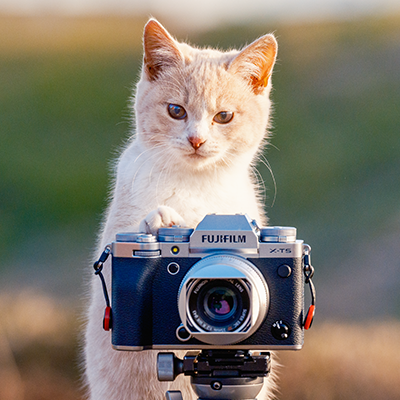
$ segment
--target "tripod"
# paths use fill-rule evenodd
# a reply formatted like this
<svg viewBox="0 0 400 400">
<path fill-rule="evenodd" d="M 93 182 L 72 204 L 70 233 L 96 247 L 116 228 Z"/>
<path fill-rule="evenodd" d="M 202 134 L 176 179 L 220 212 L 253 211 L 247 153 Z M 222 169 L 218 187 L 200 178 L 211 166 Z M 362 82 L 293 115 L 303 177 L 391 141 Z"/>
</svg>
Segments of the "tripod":
<svg viewBox="0 0 400 400">
<path fill-rule="evenodd" d="M 187 352 L 182 361 L 172 353 L 159 353 L 157 363 L 158 377 L 159 381 L 172 381 L 181 373 L 190 377 L 192 388 L 197 395 L 199 400 L 210 400 L 214 399 L 227 400 L 256 400 L 256 396 L 262 389 L 264 378 L 269 375 L 271 362 L 270 353 L 262 353 L 253 356 L 249 351 L 236 350 L 203 350 L 199 352 Z M 182 396 L 180 391 L 167 391 L 166 400 L 183 400 Z"/>
</svg>

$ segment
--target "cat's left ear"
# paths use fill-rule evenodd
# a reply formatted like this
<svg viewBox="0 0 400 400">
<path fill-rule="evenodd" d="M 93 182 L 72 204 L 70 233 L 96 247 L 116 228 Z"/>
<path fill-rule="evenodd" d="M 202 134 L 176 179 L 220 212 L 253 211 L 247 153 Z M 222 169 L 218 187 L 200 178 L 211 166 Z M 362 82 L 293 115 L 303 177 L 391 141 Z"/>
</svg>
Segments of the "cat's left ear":
<svg viewBox="0 0 400 400">
<path fill-rule="evenodd" d="M 182 63 L 183 59 L 182 55 L 177 46 L 177 43 L 163 26 L 156 20 L 152 18 L 149 20 L 144 29 L 143 43 L 144 47 L 144 66 L 147 77 L 151 80 L 155 80 L 158 76 L 163 68 Z"/>
<path fill-rule="evenodd" d="M 268 84 L 276 59 L 278 46 L 275 37 L 271 34 L 269 34 L 261 37 L 246 47 L 233 59 L 228 68 L 230 72 L 240 74 L 246 80 L 247 80 L 256 94 L 260 94 Z"/>
</svg>

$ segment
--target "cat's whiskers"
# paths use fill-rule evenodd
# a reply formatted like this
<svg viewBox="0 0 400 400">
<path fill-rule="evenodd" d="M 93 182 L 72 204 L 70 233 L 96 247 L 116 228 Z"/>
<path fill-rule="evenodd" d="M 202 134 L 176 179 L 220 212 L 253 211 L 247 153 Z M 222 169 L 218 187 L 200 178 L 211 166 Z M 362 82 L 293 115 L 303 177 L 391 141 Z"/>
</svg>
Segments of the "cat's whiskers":
<svg viewBox="0 0 400 400">
<path fill-rule="evenodd" d="M 228 150 L 225 150 L 224 155 L 220 159 L 227 167 L 228 165 L 228 167 L 233 165 L 233 161 L 234 153 Z"/>
<path fill-rule="evenodd" d="M 160 143 L 160 144 L 153 146 L 153 148 L 151 149 L 161 148 L 162 151 L 157 151 L 159 152 L 154 153 L 154 156 L 157 156 L 162 154 L 164 150 L 164 149 L 169 150 L 169 146 L 165 143 Z M 152 169 L 150 171 L 148 179 L 149 185 L 151 184 L 151 180 L 153 171 L 156 166 L 158 165 L 157 163 L 153 163 Z"/>
<path fill-rule="evenodd" d="M 156 148 L 161 148 L 160 150 L 151 154 L 146 158 L 144 160 L 137 169 L 133 177 L 131 184 L 131 190 L 133 193 L 134 189 L 134 185 L 136 181 L 136 178 L 142 167 L 150 160 L 154 157 L 162 154 L 164 148 L 168 146 L 160 144 L 162 145 L 157 145 L 152 147 L 152 148 L 145 151 L 140 154 L 139 156 L 147 152 Z M 154 163 L 151 172 L 156 164 Z M 137 158 L 135 161 L 136 162 Z"/>
<path fill-rule="evenodd" d="M 256 181 L 255 183 L 256 189 L 258 195 L 261 199 L 262 203 L 265 204 L 266 200 L 266 188 L 264 180 L 259 170 L 255 166 L 251 165 L 250 167 Z"/>
<path fill-rule="evenodd" d="M 277 186 L 274 174 L 272 170 L 272 168 L 269 162 L 263 153 L 260 153 L 258 158 L 258 162 L 259 162 L 265 166 L 269 171 L 271 175 L 272 181 L 273 179 L 274 189 L 274 195 L 273 200 L 271 205 L 271 209 L 273 207 L 276 199 L 277 193 Z"/>
<path fill-rule="evenodd" d="M 167 147 L 167 145 L 162 143 L 155 145 L 150 148 L 147 149 L 141 152 L 136 158 L 133 163 L 136 163 L 139 158 L 144 154 L 155 149 L 155 148 L 166 147 Z"/>
</svg>

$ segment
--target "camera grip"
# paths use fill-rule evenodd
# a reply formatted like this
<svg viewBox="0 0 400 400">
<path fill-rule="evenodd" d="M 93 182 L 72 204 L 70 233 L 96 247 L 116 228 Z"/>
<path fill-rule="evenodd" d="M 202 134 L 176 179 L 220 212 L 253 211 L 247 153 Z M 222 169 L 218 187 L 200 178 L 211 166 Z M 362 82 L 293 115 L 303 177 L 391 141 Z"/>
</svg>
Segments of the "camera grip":
<svg viewBox="0 0 400 400">
<path fill-rule="evenodd" d="M 132 259 L 113 257 L 112 268 L 112 298 L 113 320 L 112 344 L 118 344 L 118 346 L 124 346 L 136 347 L 140 350 L 144 347 L 152 345 L 152 281 L 156 272 L 158 263 L 158 259 L 152 259 L 138 258 Z"/>
</svg>

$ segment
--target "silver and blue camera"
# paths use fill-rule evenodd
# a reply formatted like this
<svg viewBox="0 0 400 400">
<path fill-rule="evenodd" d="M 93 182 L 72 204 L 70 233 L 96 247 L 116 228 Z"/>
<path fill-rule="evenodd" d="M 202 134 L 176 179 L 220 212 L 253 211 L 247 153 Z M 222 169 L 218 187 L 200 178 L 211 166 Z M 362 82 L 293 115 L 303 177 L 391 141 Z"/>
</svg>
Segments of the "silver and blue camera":
<svg viewBox="0 0 400 400">
<path fill-rule="evenodd" d="M 246 215 L 223 215 L 209 214 L 201 221 L 196 229 L 177 227 L 161 228 L 157 235 L 133 233 L 119 233 L 111 246 L 112 264 L 112 347 L 117 350 L 140 351 L 148 349 L 226 349 L 257 350 L 302 349 L 304 333 L 304 297 L 305 271 L 304 261 L 305 247 L 303 240 L 296 240 L 296 229 L 292 227 L 260 227 Z"/>
</svg>

